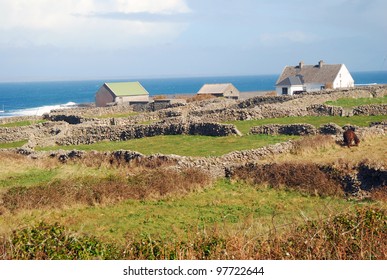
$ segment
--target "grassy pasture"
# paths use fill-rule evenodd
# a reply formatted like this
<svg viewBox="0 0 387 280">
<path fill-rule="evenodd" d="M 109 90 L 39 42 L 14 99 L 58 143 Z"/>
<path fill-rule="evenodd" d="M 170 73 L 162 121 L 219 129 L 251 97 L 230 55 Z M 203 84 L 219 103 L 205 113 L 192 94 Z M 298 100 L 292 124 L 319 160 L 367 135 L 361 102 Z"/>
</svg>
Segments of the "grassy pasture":
<svg viewBox="0 0 387 280">
<path fill-rule="evenodd" d="M 328 101 L 324 104 L 336 106 L 340 106 L 344 108 L 352 108 L 358 106 L 364 105 L 379 104 L 387 104 L 387 95 L 384 95 L 386 96 L 375 98 L 345 98 L 339 99 L 335 101 Z"/>
<path fill-rule="evenodd" d="M 147 155 L 158 153 L 165 154 L 175 154 L 185 156 L 219 156 L 237 150 L 256 149 L 268 145 L 286 141 L 290 139 L 296 139 L 296 136 L 287 136 L 281 135 L 277 136 L 259 135 L 246 135 L 241 137 L 237 136 L 218 137 L 189 135 L 166 135 L 116 142 L 103 142 L 87 145 L 81 145 L 53 147 L 46 147 L 41 150 L 48 150 L 59 149 L 70 150 L 74 149 L 90 151 L 90 150 L 105 151 L 117 150 L 121 149 L 137 151 Z"/>
</svg>

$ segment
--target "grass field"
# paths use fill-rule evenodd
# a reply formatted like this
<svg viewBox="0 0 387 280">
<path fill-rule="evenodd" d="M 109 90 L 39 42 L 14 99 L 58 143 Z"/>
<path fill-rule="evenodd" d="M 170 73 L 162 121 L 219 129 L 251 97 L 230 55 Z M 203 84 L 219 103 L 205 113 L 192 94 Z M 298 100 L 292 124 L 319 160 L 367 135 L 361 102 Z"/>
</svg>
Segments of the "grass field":
<svg viewBox="0 0 387 280">
<path fill-rule="evenodd" d="M 335 123 L 342 126 L 348 124 L 360 126 L 367 126 L 372 122 L 386 120 L 386 115 L 380 116 L 371 116 L 333 117 L 329 116 L 323 117 L 291 117 L 242 121 L 234 121 L 229 123 L 233 124 L 244 134 L 241 138 L 237 136 L 219 137 L 188 135 L 169 135 L 152 137 L 116 142 L 107 142 L 105 141 L 89 145 L 80 145 L 60 146 L 37 148 L 40 150 L 54 150 L 59 149 L 70 150 L 75 149 L 88 151 L 92 150 L 103 151 L 119 150 L 120 149 L 137 151 L 146 155 L 158 153 L 165 154 L 175 154 L 185 156 L 219 156 L 233 151 L 240 150 L 256 149 L 264 146 L 299 138 L 295 136 L 280 135 L 276 136 L 262 135 L 248 135 L 251 127 L 266 124 L 279 124 L 308 123 L 317 126 L 331 122 Z"/>
<path fill-rule="evenodd" d="M 324 104 L 336 106 L 340 106 L 344 108 L 352 108 L 357 106 L 375 104 L 387 104 L 387 95 L 385 95 L 385 96 L 377 98 L 345 98 L 339 99 L 335 101 L 328 101 Z"/>
<path fill-rule="evenodd" d="M 284 187 L 275 187 L 238 180 L 221 179 L 213 180 L 203 179 L 204 174 L 188 173 L 182 177 L 177 173 L 126 165 L 111 166 L 107 163 L 100 163 L 95 157 L 79 162 L 63 164 L 54 159 L 32 160 L 20 155 L 1 154 L 0 169 L 0 236 L 13 239 L 20 252 L 19 258 L 41 258 L 30 251 L 24 253 L 26 237 L 30 245 L 37 241 L 36 250 L 46 250 L 51 258 L 67 258 L 69 245 L 63 245 L 71 238 L 59 234 L 58 224 L 64 226 L 67 233 L 72 232 L 78 241 L 88 236 L 98 240 L 86 239 L 87 245 L 73 245 L 72 250 L 88 248 L 98 257 L 103 257 L 104 247 L 113 244 L 119 248 L 132 248 L 114 257 L 145 258 L 233 258 L 222 254 L 225 250 L 237 258 L 250 258 L 257 254 L 262 240 L 277 238 L 277 242 L 290 242 L 296 228 L 316 220 L 315 227 L 339 215 L 368 211 L 377 218 L 380 213 L 370 209 L 387 209 L 384 201 L 349 200 L 341 196 L 314 195 Z M 267 258 L 318 258 L 323 257 L 340 258 L 341 254 L 330 255 L 325 243 L 319 243 L 315 248 L 318 252 L 303 252 L 302 243 L 292 247 L 299 255 L 287 255 L 278 248 L 272 247 Z M 40 239 L 39 231 L 45 234 L 54 234 L 55 249 L 65 246 L 64 253 L 39 245 L 46 241 Z M 294 155 L 293 163 L 309 161 L 319 158 L 320 150 L 310 150 L 307 159 L 302 155 Z M 343 250 L 347 241 L 368 242 L 360 237 L 367 233 L 361 232 L 358 238 L 349 236 L 338 244 L 334 245 L 337 251 Z M 47 230 L 35 229 L 25 235 L 16 229 L 31 229 L 41 222 L 50 225 Z M 363 221 L 346 219 L 335 221 L 345 224 L 344 232 L 348 232 L 348 225 L 362 225 Z M 354 149 L 339 148 L 344 158 L 353 153 Z M 372 145 L 364 145 L 363 156 L 374 152 Z M 376 235 L 383 239 L 386 232 L 382 227 Z M 95 258 L 81 254 L 78 258 Z M 331 152 L 329 145 L 324 152 Z M 267 249 L 259 256 L 263 258 Z M 32 240 L 33 233 L 38 240 Z M 380 138 L 379 145 L 385 143 Z M 377 253 L 379 259 L 383 253 Z M 93 249 L 97 244 L 99 249 Z"/>
<path fill-rule="evenodd" d="M 27 140 L 22 140 L 24 141 L 19 141 L 7 143 L 0 143 L 0 149 L 5 149 L 18 148 L 22 146 L 28 142 Z"/>
<path fill-rule="evenodd" d="M 0 259 L 96 259 L 103 258 L 158 259 L 387 259 L 386 193 L 363 200 L 349 199 L 342 194 L 327 195 L 290 188 L 286 182 L 277 186 L 235 178 L 211 178 L 203 171 L 163 168 L 151 168 L 138 164 L 111 163 L 101 155 L 92 154 L 88 157 L 63 164 L 54 158 L 34 159 L 6 151 L 0 151 Z M 292 139 L 300 141 L 299 150 L 270 157 L 266 162 L 278 164 L 292 164 L 289 170 L 279 170 L 291 175 L 293 166 L 312 163 L 319 168 L 322 163 L 348 170 L 362 161 L 384 166 L 386 162 L 386 136 L 377 136 L 364 139 L 359 146 L 350 149 L 337 145 L 330 137 L 301 137 L 253 135 L 246 134 L 252 126 L 270 123 L 310 123 L 317 126 L 330 122 L 367 126 L 369 122 L 383 120 L 386 116 L 356 117 L 345 118 L 334 117 L 298 117 L 232 122 L 246 135 L 226 137 L 189 136 L 185 135 L 152 137 L 120 142 L 105 142 L 82 146 L 55 147 L 55 149 L 75 149 L 109 151 L 121 149 L 138 151 L 145 154 L 163 153 L 196 156 L 215 156 L 238 150 L 251 149 Z M 312 188 L 320 188 L 317 182 Z"/>
<path fill-rule="evenodd" d="M 323 198 L 307 196 L 295 191 L 277 190 L 265 186 L 257 187 L 243 183 L 233 183 L 226 180 L 219 180 L 211 186 L 193 192 L 185 196 L 172 196 L 155 200 L 127 200 L 113 205 L 76 206 L 53 210 L 34 210 L 22 211 L 11 216 L 5 215 L 0 220 L 0 227 L 7 232 L 19 224 L 32 225 L 36 221 L 44 220 L 47 224 L 57 222 L 78 233 L 96 236 L 110 242 L 124 243 L 127 237 L 149 236 L 155 238 L 185 239 L 189 232 L 204 231 L 216 226 L 221 230 L 231 234 L 243 232 L 251 236 L 266 236 L 272 227 L 276 227 L 280 231 L 284 231 L 289 224 L 299 224 L 308 219 L 326 218 L 338 212 L 350 211 L 362 205 L 339 198 L 327 197 Z"/>
<path fill-rule="evenodd" d="M 165 135 L 118 142 L 101 142 L 89 145 L 62 146 L 58 147 L 46 147 L 41 150 L 63 149 L 68 150 L 76 149 L 90 151 L 90 150 L 105 151 L 117 150 L 121 149 L 137 151 L 147 155 L 158 153 L 165 154 L 175 154 L 185 156 L 219 156 L 237 150 L 242 150 L 259 148 L 266 145 L 282 142 L 291 139 L 299 138 L 296 136 L 285 136 L 281 135 L 277 136 L 261 135 L 246 135 L 241 137 L 237 136 L 218 137 L 190 135 Z"/>
</svg>

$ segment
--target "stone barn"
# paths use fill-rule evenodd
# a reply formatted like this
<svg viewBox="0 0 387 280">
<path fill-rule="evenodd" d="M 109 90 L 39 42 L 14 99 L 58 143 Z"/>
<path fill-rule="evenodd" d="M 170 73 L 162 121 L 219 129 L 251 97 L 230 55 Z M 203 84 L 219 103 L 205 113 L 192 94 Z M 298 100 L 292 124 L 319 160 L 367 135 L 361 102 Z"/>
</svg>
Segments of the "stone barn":
<svg viewBox="0 0 387 280">
<path fill-rule="evenodd" d="M 149 103 L 149 94 L 142 85 L 138 82 L 114 82 L 110 83 L 105 83 L 97 92 L 95 97 L 96 107 L 105 107 L 114 104 L 122 104 L 129 105 L 132 103 Z"/>
<path fill-rule="evenodd" d="M 240 92 L 239 91 L 233 84 L 229 83 L 224 83 L 226 84 L 207 84 L 203 85 L 201 89 L 197 92 L 198 95 L 203 94 L 208 94 L 213 95 L 217 97 L 223 97 L 227 98 L 238 99 L 239 97 Z"/>
<path fill-rule="evenodd" d="M 322 60 L 316 65 L 305 65 L 302 61 L 296 66 L 286 66 L 282 72 L 276 83 L 276 89 L 277 95 L 291 95 L 299 93 L 317 91 L 325 89 L 332 89 L 349 88 L 354 87 L 354 81 L 350 73 L 344 64 L 325 64 Z"/>
</svg>

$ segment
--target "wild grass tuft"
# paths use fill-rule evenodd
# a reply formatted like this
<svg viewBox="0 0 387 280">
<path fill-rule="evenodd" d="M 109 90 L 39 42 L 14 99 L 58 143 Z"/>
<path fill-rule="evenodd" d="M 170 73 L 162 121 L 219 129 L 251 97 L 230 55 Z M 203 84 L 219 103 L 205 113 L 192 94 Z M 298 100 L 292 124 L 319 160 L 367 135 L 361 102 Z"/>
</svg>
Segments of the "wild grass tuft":
<svg viewBox="0 0 387 280">
<path fill-rule="evenodd" d="M 201 188 L 210 183 L 210 179 L 208 175 L 195 169 L 187 169 L 180 172 L 161 168 L 142 173 L 126 177 L 110 175 L 104 178 L 85 176 L 80 178 L 55 180 L 44 185 L 31 188 L 20 186 L 9 188 L 2 196 L 2 202 L 0 206 L 12 212 L 18 211 L 24 209 L 33 209 L 60 208 L 77 204 L 92 205 L 113 203 L 127 199 L 161 198 L 171 194 L 184 194 L 191 191 L 196 188 Z"/>
</svg>

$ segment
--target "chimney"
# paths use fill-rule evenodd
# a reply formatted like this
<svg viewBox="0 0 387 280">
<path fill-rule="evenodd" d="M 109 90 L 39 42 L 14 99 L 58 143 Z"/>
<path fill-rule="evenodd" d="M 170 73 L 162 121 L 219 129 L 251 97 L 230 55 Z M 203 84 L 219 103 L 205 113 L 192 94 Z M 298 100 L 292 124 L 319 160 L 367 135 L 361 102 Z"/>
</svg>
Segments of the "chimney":
<svg viewBox="0 0 387 280">
<path fill-rule="evenodd" d="M 302 61 L 299 62 L 299 67 L 300 69 L 303 68 L 304 64 L 304 62 Z"/>
<path fill-rule="evenodd" d="M 322 69 L 322 67 L 324 63 L 324 61 L 322 60 L 320 60 L 318 65 L 320 69 L 321 67 Z"/>
</svg>

